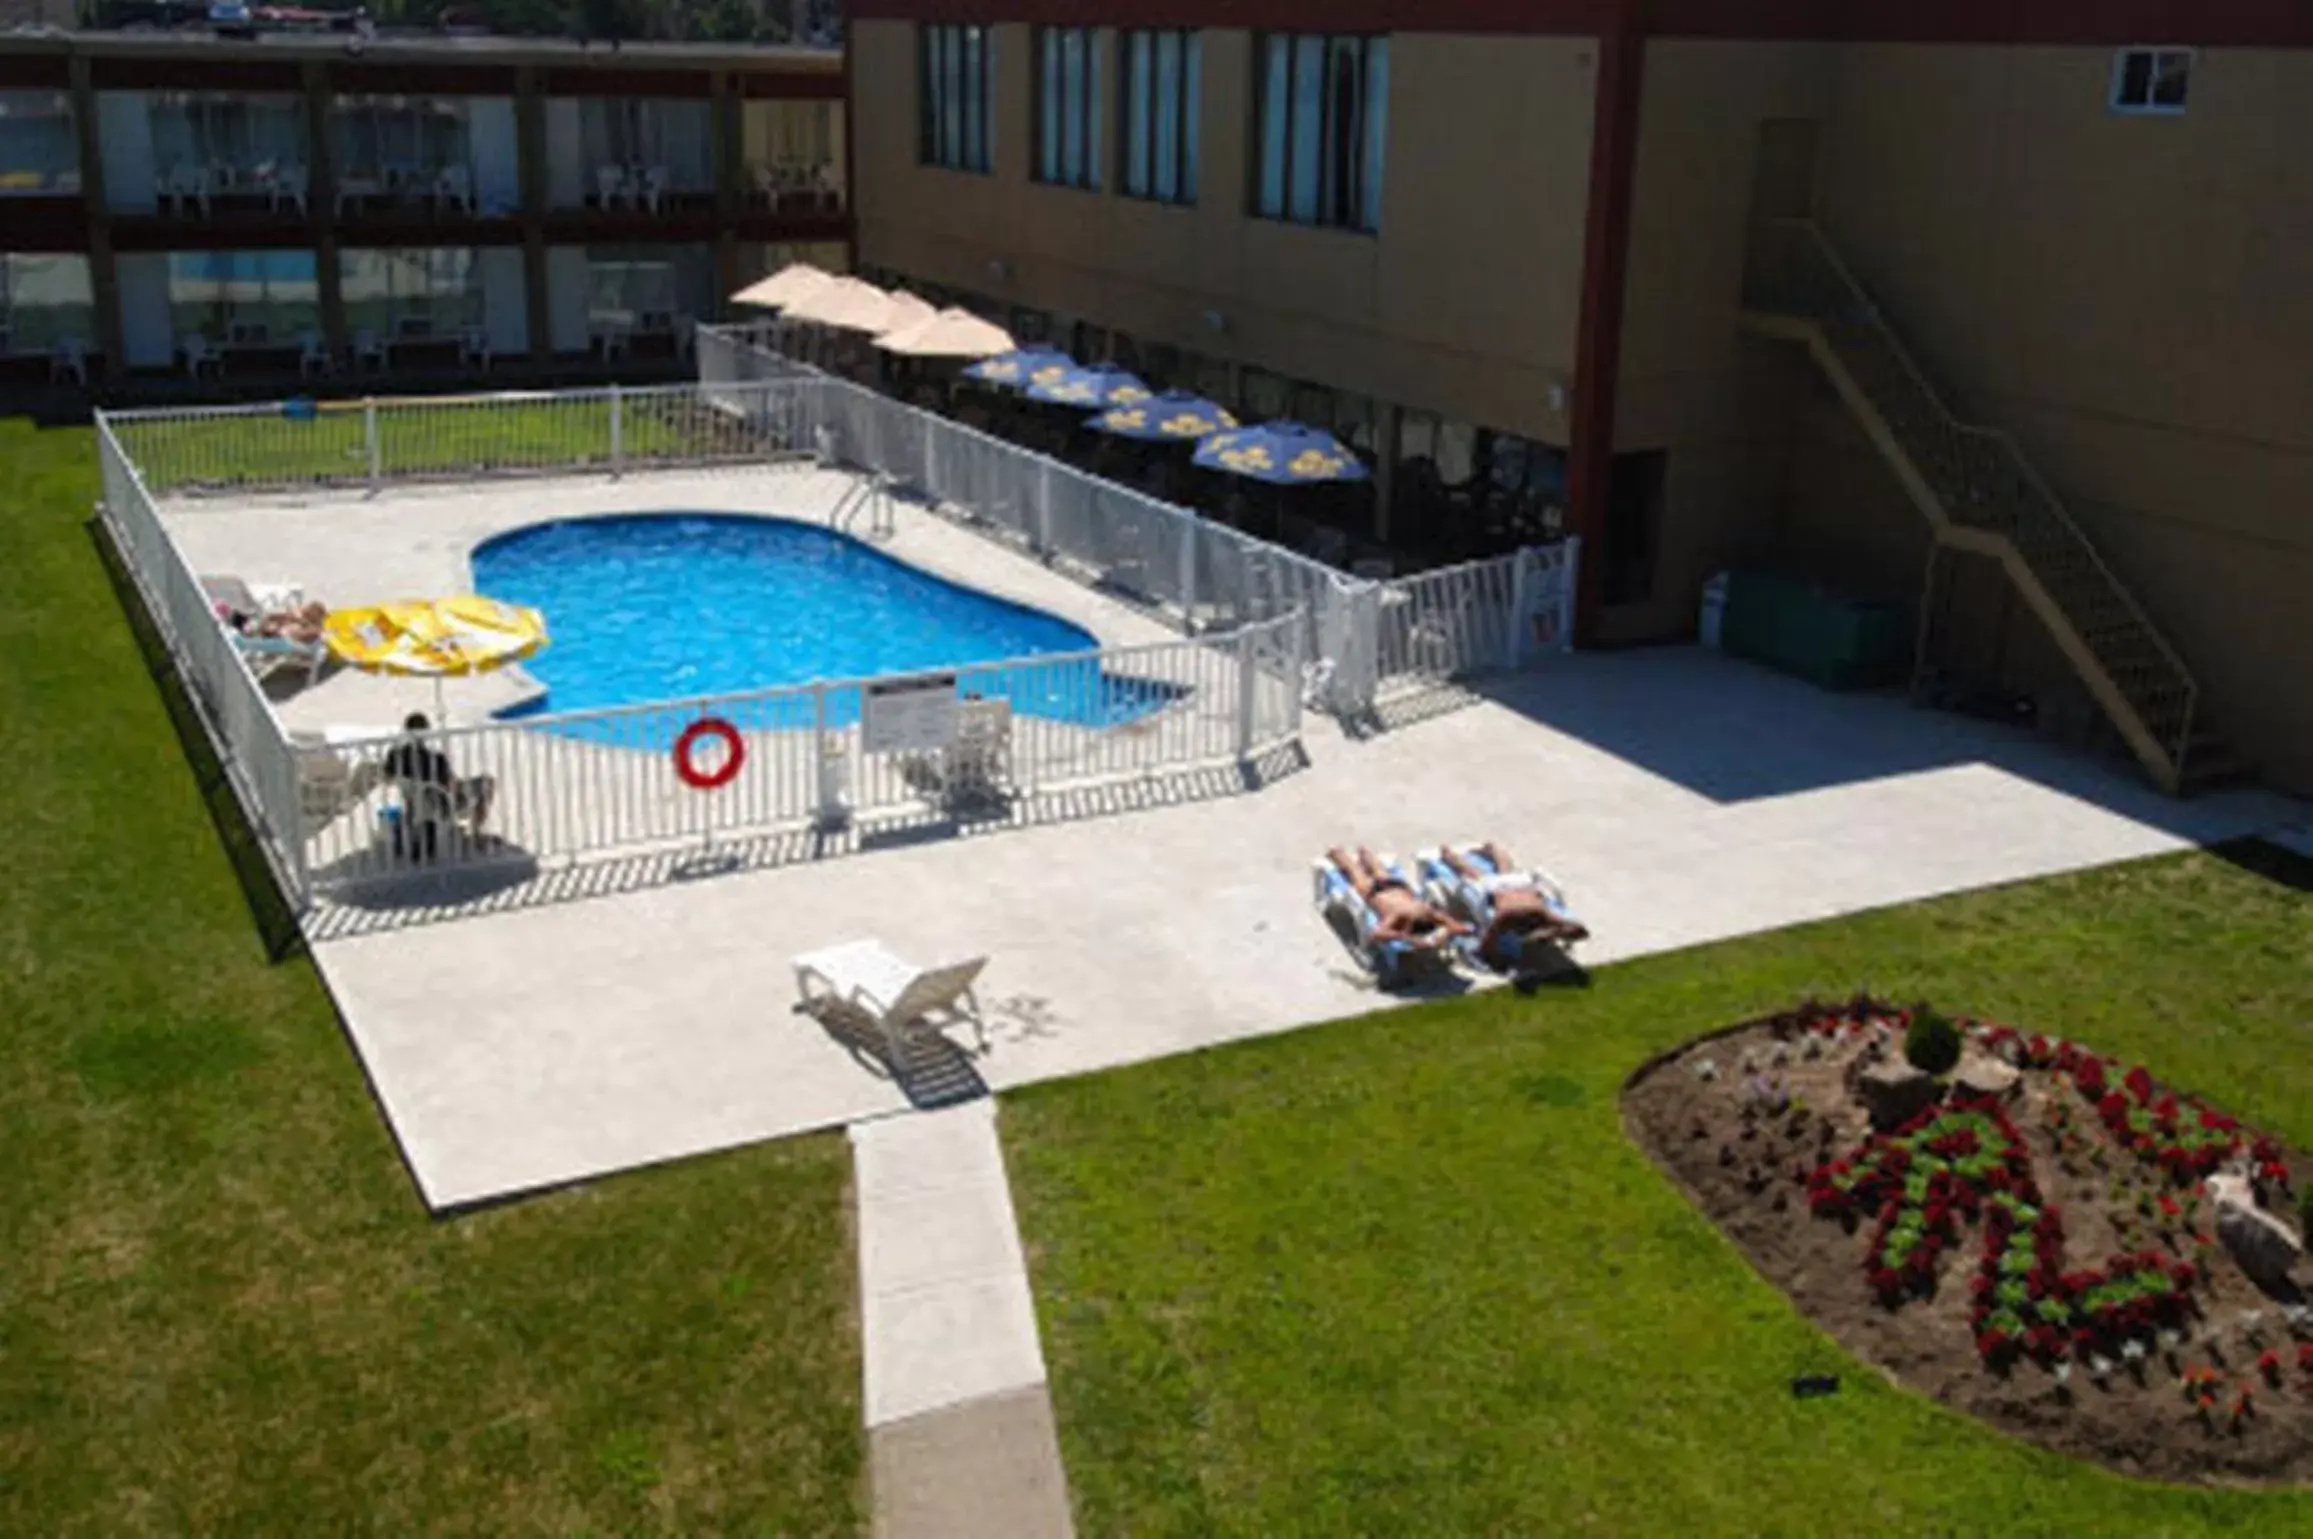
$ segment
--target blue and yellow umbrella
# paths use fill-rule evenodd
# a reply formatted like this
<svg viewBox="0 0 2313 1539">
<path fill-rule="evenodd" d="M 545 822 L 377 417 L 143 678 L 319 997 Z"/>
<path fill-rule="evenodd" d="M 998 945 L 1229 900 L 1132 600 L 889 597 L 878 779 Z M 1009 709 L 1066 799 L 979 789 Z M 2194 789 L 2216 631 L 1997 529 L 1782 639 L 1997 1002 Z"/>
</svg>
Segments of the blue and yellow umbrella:
<svg viewBox="0 0 2313 1539">
<path fill-rule="evenodd" d="M 1015 389 L 1025 389 L 1042 380 L 1055 380 L 1076 370 L 1077 366 L 1069 356 L 1055 349 L 1039 347 L 1020 348 L 988 358 L 963 370 L 963 377 L 984 383 Z"/>
<path fill-rule="evenodd" d="M 1078 368 L 1052 379 L 1039 376 L 1030 383 L 1026 396 L 1031 400 L 1086 409 L 1106 409 L 1139 405 L 1152 399 L 1153 393 L 1136 375 L 1114 364 L 1097 364 Z"/>
<path fill-rule="evenodd" d="M 1371 474 L 1356 455 L 1329 433 L 1291 420 L 1277 420 L 1251 428 L 1211 433 L 1199 442 L 1193 464 L 1277 485 L 1297 485 L 1364 480 Z"/>
<path fill-rule="evenodd" d="M 1220 430 L 1235 428 L 1238 424 L 1230 414 L 1211 401 L 1186 392 L 1166 390 L 1140 403 L 1115 407 L 1093 419 L 1089 426 L 1116 436 L 1158 442 L 1185 442 L 1198 440 Z"/>
</svg>

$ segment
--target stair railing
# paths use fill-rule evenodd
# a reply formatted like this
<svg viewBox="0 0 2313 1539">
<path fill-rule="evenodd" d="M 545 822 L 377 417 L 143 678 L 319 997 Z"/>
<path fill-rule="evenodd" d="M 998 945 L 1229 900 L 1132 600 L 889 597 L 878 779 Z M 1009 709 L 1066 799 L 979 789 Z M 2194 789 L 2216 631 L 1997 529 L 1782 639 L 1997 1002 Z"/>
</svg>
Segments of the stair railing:
<svg viewBox="0 0 2313 1539">
<path fill-rule="evenodd" d="M 1955 519 L 2002 534 L 2037 575 L 2050 565 L 2085 566 L 2117 600 L 2132 627 L 2146 639 L 2171 677 L 2153 692 L 2157 704 L 2176 702 L 2173 726 L 2147 718 L 2146 727 L 2159 739 L 2165 725 L 2173 772 L 2181 777 L 2198 701 L 2198 686 L 2184 662 L 2008 433 L 1962 422 L 1951 412 L 1889 322 L 1816 224 L 1803 218 L 1763 221 L 1760 246 L 1769 254 L 1746 279 L 1746 303 L 1753 309 L 1814 320 L 1845 363 L 1851 351 L 1839 344 L 1860 339 L 1894 367 L 1875 383 L 1868 368 L 1850 370 Z M 1910 399 L 1911 412 L 1887 396 L 1890 386 Z"/>
</svg>

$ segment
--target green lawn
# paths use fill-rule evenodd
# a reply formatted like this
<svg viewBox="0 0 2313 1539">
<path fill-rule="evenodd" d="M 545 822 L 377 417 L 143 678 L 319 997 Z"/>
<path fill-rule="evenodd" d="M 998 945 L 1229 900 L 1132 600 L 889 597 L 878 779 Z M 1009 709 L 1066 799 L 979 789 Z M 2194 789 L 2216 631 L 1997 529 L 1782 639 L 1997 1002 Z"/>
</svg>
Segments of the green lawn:
<svg viewBox="0 0 2313 1539">
<path fill-rule="evenodd" d="M 262 486 L 319 482 L 359 485 L 369 477 L 368 422 L 357 399 L 325 403 L 311 418 L 296 418 L 271 410 L 184 421 L 124 422 L 116 429 L 156 497 L 183 486 Z M 478 402 L 470 398 L 382 400 L 377 412 L 380 473 L 387 478 L 502 470 L 579 469 L 611 460 L 611 409 L 606 395 L 570 399 Z M 619 453 L 629 462 L 739 454 L 759 447 L 756 436 L 728 417 L 692 408 L 687 398 L 650 395 L 622 403 Z"/>
<path fill-rule="evenodd" d="M 269 964 L 197 780 L 81 522 L 96 492 L 91 434 L 0 424 L 0 826 L 9 830 L 0 937 L 0 1532 L 11 1534 L 852 1534 L 862 1527 L 859 1371 L 845 1148 L 835 1137 L 782 1142 L 438 1223 L 424 1215 L 313 970 L 302 961 Z"/>
<path fill-rule="evenodd" d="M 2283 883 L 2200 854 L 1879 913 L 1603 970 L 1587 991 L 1500 992 L 1024 1091 L 1004 1101 L 1004 1127 L 1081 1533 L 1136 1534 L 2064 1535 L 2313 1534 L 2313 1496 L 2152 1489 L 2030 1449 L 1885 1383 L 1809 1326 L 1624 1138 L 1616 1111 L 1619 1085 L 1651 1052 L 1811 992 L 1928 997 L 2126 1054 L 2293 1139 L 2313 1145 L 2313 896 Z M 1844 1375 L 1836 1397 L 1794 1402 L 1788 1379 L 1822 1369 Z"/>
</svg>

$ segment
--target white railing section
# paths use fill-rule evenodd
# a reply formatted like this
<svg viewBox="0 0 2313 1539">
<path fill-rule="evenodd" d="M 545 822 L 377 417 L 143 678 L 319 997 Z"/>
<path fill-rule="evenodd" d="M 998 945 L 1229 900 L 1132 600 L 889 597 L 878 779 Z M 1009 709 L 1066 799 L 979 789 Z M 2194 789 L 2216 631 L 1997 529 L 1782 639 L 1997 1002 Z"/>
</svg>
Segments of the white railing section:
<svg viewBox="0 0 2313 1539">
<path fill-rule="evenodd" d="M 332 488 L 378 490 L 388 483 L 526 475 L 618 474 L 652 468 L 764 463 L 807 456 L 813 447 L 800 382 L 710 386 L 697 384 L 571 391 L 313 401 L 123 412 L 109 416 L 120 444 L 156 496 Z"/>
<path fill-rule="evenodd" d="M 1085 582 L 1149 610 L 1188 634 L 1264 621 L 1298 611 L 1305 617 L 1302 650 L 1313 666 L 1313 697 L 1336 714 L 1355 714 L 1372 699 L 1370 636 L 1353 621 L 1358 595 L 1373 585 L 1295 551 L 1252 537 L 1052 458 L 801 364 L 761 344 L 759 327 L 700 327 L 696 352 L 706 393 L 767 383 L 797 383 L 822 453 L 906 487 L 942 516 L 992 534 Z"/>
<path fill-rule="evenodd" d="M 103 496 L 100 514 L 217 755 L 251 829 L 291 899 L 305 888 L 298 810 L 298 766 L 272 707 L 198 579 L 161 526 L 150 492 L 103 414 L 98 414 L 97 437 Z"/>
<path fill-rule="evenodd" d="M 911 752 L 869 751 L 861 726 L 863 680 L 831 682 L 685 701 L 534 717 L 426 733 L 424 746 L 444 756 L 465 790 L 459 815 L 424 828 L 409 819 L 428 793 L 396 784 L 398 737 L 299 748 L 299 781 L 306 791 L 305 859 L 317 888 L 470 865 L 558 861 L 611 852 L 672 849 L 855 820 L 931 816 L 1004 821 L 1020 801 L 1044 793 L 1130 783 L 1203 767 L 1246 766 L 1299 736 L 1301 711 L 1297 616 L 1224 635 L 952 669 L 964 729 L 947 747 Z M 730 723 L 745 745 L 738 771 L 713 789 L 692 788 L 678 774 L 673 748 L 687 727 L 706 718 Z M 470 814 L 487 779 L 489 807 L 478 825 Z M 699 748 L 694 766 L 719 763 L 720 748 Z"/>
<path fill-rule="evenodd" d="M 1570 649 L 1578 541 L 1571 539 L 1551 547 L 1528 547 L 1508 555 L 1429 571 L 1383 584 L 1374 601 L 1376 698 L 1480 672 L 1519 669 L 1540 656 Z"/>
</svg>

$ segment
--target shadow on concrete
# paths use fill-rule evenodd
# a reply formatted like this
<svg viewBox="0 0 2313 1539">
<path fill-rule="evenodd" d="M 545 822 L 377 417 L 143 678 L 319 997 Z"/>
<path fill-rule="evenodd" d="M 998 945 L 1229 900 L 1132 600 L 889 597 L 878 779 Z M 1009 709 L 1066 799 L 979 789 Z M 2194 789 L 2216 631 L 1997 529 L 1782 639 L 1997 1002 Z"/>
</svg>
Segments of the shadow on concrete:
<svg viewBox="0 0 2313 1539">
<path fill-rule="evenodd" d="M 1140 780 L 1024 794 L 969 818 L 930 806 L 864 816 L 840 832 L 800 828 L 750 835 L 720 835 L 709 845 L 692 843 L 545 867 L 518 850 L 502 860 L 355 881 L 318 899 L 305 918 L 305 934 L 318 942 L 455 919 L 623 895 L 675 882 L 761 871 L 945 840 L 977 838 L 1015 829 L 1075 823 L 1250 794 L 1309 767 L 1307 752 L 1298 741 L 1269 751 L 1248 763 L 1148 776 Z"/>
<path fill-rule="evenodd" d="M 1986 765 L 2182 837 L 2238 822 L 2239 797 L 2278 799 L 2259 792 L 2216 793 L 2187 801 L 2166 796 L 2141 778 L 2132 762 L 2102 759 L 2016 726 L 1916 707 L 1898 692 L 1832 692 L 1758 665 L 1694 647 L 1663 647 L 1558 655 L 1520 673 L 1487 675 L 1423 690 L 1391 704 L 1399 726 L 1482 701 L 1512 712 L 1720 804 L 1766 799 L 1967 765 Z"/>
<path fill-rule="evenodd" d="M 974 1061 L 974 1055 L 940 1032 L 904 1031 L 898 1034 L 899 1047 L 896 1060 L 890 1040 L 854 1011 L 813 1007 L 812 1002 L 797 1002 L 793 1012 L 813 1020 L 869 1074 L 891 1081 L 917 1110 L 932 1110 L 985 1097 L 991 1092 Z"/>
<path fill-rule="evenodd" d="M 317 880 L 335 883 L 331 901 L 351 908 L 392 913 L 478 904 L 537 879 L 542 868 L 534 855 L 498 839 L 478 841 L 474 859 L 433 867 L 424 864 L 404 865 L 373 875 L 385 858 L 375 851 L 354 854 L 312 873 Z"/>
</svg>

